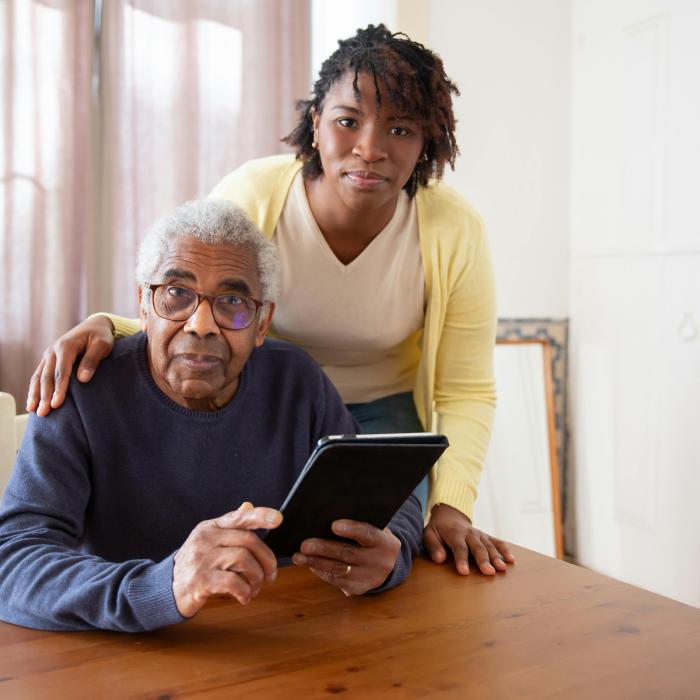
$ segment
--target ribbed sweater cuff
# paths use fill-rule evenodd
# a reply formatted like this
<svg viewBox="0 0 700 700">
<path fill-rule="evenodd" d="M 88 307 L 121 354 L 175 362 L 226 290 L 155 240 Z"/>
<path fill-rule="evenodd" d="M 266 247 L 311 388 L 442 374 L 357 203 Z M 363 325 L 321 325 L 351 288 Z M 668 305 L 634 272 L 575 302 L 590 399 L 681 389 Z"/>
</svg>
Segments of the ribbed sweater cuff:
<svg viewBox="0 0 700 700">
<path fill-rule="evenodd" d="M 185 621 L 187 619 L 180 614 L 175 603 L 172 587 L 174 558 L 174 554 L 156 564 L 148 567 L 130 583 L 128 595 L 136 618 L 142 626 L 144 630 L 148 631 Z"/>
<path fill-rule="evenodd" d="M 476 498 L 476 491 L 462 479 L 443 473 L 433 485 L 432 493 L 430 494 L 427 513 L 431 511 L 433 506 L 440 504 L 444 504 L 449 505 L 462 512 L 471 520 L 474 505 Z"/>
<path fill-rule="evenodd" d="M 137 333 L 140 329 L 140 325 L 138 319 L 130 319 L 107 313 L 101 312 L 90 315 L 90 319 L 97 316 L 103 316 L 109 319 L 112 323 L 114 327 L 113 335 L 116 338 L 128 337 Z"/>
<path fill-rule="evenodd" d="M 407 577 L 411 569 L 411 558 L 409 553 L 407 562 L 403 546 L 395 563 L 394 568 L 383 584 L 367 592 L 369 594 L 381 593 L 402 583 Z"/>
</svg>

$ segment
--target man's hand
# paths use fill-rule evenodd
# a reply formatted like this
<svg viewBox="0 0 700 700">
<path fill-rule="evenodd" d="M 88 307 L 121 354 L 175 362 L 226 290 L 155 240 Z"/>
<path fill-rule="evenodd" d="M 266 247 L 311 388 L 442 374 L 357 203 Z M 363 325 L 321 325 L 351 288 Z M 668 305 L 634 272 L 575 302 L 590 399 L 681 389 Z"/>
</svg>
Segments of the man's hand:
<svg viewBox="0 0 700 700">
<path fill-rule="evenodd" d="M 38 416 L 46 416 L 53 409 L 60 407 L 65 398 L 74 364 L 81 352 L 83 356 L 77 369 L 77 379 L 82 382 L 90 381 L 98 364 L 110 354 L 114 343 L 112 322 L 106 316 L 96 316 L 87 319 L 66 333 L 45 350 L 38 366 L 31 377 L 26 406 L 28 412 L 36 411 Z"/>
<path fill-rule="evenodd" d="M 482 574 L 493 575 L 498 571 L 507 571 L 506 562 L 512 564 L 515 560 L 506 543 L 490 536 L 473 527 L 469 519 L 461 512 L 446 504 L 440 504 L 432 508 L 430 521 L 424 531 L 424 544 L 434 562 L 440 564 L 446 561 L 447 557 L 446 545 L 452 551 L 457 572 L 467 576 L 470 572 L 468 558 L 470 551 Z"/>
<path fill-rule="evenodd" d="M 263 583 L 274 581 L 277 571 L 276 558 L 267 545 L 251 529 L 275 529 L 283 520 L 280 512 L 271 508 L 255 507 L 247 501 L 238 509 L 215 519 L 199 523 L 192 531 L 183 545 L 175 555 L 173 577 L 173 592 L 178 610 L 184 617 L 194 616 L 212 595 L 227 595 L 246 605 L 258 594 Z"/>
<path fill-rule="evenodd" d="M 295 553 L 293 560 L 296 565 L 309 567 L 318 577 L 342 590 L 347 595 L 361 595 L 372 589 L 382 585 L 394 568 L 401 546 L 399 539 L 387 528 L 381 530 L 367 523 L 344 519 L 333 522 L 332 529 L 336 535 L 354 540 L 357 544 L 346 542 L 313 538 L 305 540 L 301 545 L 301 552 Z"/>
</svg>

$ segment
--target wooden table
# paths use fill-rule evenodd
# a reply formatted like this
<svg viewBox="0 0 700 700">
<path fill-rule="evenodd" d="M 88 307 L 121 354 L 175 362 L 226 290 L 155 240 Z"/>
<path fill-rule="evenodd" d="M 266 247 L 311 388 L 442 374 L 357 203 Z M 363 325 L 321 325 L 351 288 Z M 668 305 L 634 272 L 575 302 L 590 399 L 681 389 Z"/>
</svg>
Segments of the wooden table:
<svg viewBox="0 0 700 700">
<path fill-rule="evenodd" d="M 365 698 L 435 697 L 440 698 L 700 698 L 700 611 L 588 571 L 515 547 L 517 562 L 505 575 L 460 577 L 449 568 L 418 560 L 406 584 L 379 597 L 347 598 L 303 569 L 287 569 L 247 607 L 216 598 L 192 622 L 140 636 L 111 633 L 45 633 L 0 623 L 0 698 L 202 697 L 211 698 L 326 698 L 334 696 Z"/>
</svg>

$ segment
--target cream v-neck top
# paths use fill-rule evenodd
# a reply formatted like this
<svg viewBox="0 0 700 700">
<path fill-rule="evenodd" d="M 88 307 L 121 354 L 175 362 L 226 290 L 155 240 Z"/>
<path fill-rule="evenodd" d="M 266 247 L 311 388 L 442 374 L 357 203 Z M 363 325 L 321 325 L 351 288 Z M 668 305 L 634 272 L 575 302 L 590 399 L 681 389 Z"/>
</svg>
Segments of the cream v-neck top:
<svg viewBox="0 0 700 700">
<path fill-rule="evenodd" d="M 274 333 L 302 347 L 322 366 L 346 403 L 368 402 L 391 394 L 413 390 L 420 355 L 418 341 L 424 325 L 425 307 L 425 281 L 421 257 L 415 201 L 401 191 L 394 216 L 361 254 L 347 265 L 343 264 L 330 249 L 312 214 L 300 171 L 295 177 L 273 237 L 278 247 L 281 264 L 281 290 L 273 321 Z"/>
</svg>

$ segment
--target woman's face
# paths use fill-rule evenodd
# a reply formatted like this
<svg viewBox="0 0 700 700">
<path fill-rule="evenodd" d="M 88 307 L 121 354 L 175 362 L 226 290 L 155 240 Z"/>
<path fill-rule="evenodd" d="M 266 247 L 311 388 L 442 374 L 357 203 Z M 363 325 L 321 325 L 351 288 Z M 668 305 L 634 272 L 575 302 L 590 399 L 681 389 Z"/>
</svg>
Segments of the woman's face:
<svg viewBox="0 0 700 700">
<path fill-rule="evenodd" d="M 353 91 L 354 72 L 349 71 L 328 90 L 320 113 L 313 113 L 314 138 L 317 143 L 323 170 L 323 189 L 330 187 L 335 195 L 350 209 L 364 211 L 395 205 L 397 195 L 409 179 L 423 150 L 424 140 L 422 129 L 418 120 L 409 115 L 397 112 L 380 81 L 381 109 L 377 108 L 374 79 L 362 71 L 358 76 L 359 99 Z"/>
</svg>

